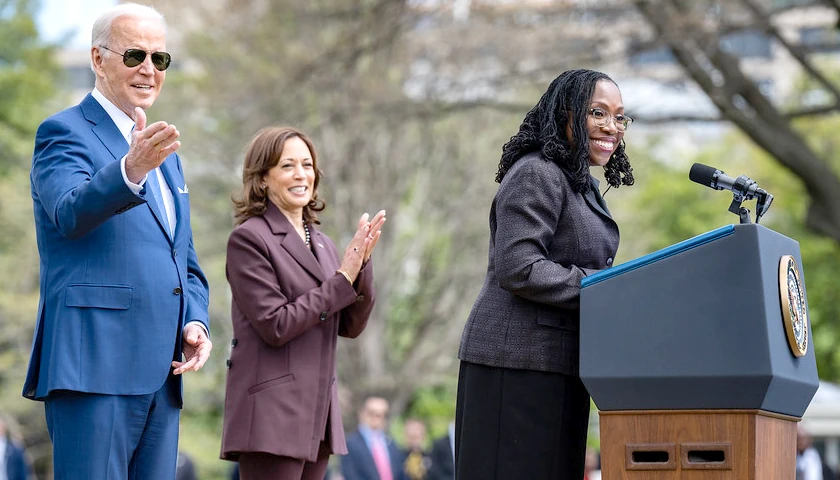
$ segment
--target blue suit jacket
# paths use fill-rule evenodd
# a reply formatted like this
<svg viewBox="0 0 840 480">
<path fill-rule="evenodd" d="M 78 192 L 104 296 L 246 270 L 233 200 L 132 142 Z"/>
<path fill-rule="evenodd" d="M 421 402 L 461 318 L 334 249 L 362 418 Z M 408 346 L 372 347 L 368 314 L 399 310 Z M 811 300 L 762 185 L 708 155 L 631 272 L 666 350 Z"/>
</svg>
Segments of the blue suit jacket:
<svg viewBox="0 0 840 480">
<path fill-rule="evenodd" d="M 361 433 L 357 430 L 347 437 L 346 441 L 348 452 L 341 460 L 341 472 L 345 480 L 379 480 L 379 475 L 370 450 Z M 407 480 L 403 467 L 405 456 L 390 437 L 386 437 L 389 455 L 391 463 L 392 475 L 394 480 Z"/>
<path fill-rule="evenodd" d="M 170 371 L 170 361 L 181 356 L 181 331 L 186 322 L 198 320 L 208 327 L 208 286 L 194 250 L 190 224 L 189 199 L 179 157 L 172 153 L 160 167 L 174 198 L 177 225 L 172 239 L 164 228 L 166 217 L 157 212 L 153 197 L 144 190 L 137 196 L 124 183 L 119 161 L 128 151 L 128 144 L 100 104 L 89 94 L 82 102 L 45 120 L 37 131 L 30 180 L 40 261 L 40 300 L 30 362 L 22 395 L 41 400 L 57 389 L 117 395 L 146 394 L 160 390 Z"/>
</svg>

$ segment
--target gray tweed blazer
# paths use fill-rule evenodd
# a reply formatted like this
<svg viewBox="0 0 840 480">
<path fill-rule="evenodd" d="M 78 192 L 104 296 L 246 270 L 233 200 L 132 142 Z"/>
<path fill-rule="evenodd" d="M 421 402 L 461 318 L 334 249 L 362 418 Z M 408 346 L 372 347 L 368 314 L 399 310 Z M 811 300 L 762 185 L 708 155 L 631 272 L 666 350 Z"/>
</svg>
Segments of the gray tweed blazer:
<svg viewBox="0 0 840 480">
<path fill-rule="evenodd" d="M 579 299 L 581 278 L 612 265 L 619 241 L 618 229 L 597 189 L 597 180 L 591 178 L 595 187 L 585 195 L 575 192 L 563 171 L 553 162 L 544 160 L 539 153 L 531 153 L 518 160 L 505 175 L 491 206 L 489 258 L 485 281 L 469 316 L 460 343 L 459 358 L 464 361 L 495 367 L 555 372 L 577 376 L 579 371 Z"/>
</svg>

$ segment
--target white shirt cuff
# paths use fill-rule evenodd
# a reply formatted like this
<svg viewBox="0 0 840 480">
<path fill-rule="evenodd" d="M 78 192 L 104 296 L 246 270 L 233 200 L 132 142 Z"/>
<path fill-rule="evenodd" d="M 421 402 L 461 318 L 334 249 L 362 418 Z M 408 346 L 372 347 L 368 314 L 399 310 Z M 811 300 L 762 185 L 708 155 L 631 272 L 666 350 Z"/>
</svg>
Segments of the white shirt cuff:
<svg viewBox="0 0 840 480">
<path fill-rule="evenodd" d="M 139 184 L 132 183 L 128 178 L 126 172 L 125 165 L 127 156 L 123 156 L 120 161 L 120 166 L 123 179 L 126 185 L 135 195 L 139 195 L 140 191 L 142 190 L 145 183 L 147 179 L 147 175 L 142 179 Z"/>
</svg>

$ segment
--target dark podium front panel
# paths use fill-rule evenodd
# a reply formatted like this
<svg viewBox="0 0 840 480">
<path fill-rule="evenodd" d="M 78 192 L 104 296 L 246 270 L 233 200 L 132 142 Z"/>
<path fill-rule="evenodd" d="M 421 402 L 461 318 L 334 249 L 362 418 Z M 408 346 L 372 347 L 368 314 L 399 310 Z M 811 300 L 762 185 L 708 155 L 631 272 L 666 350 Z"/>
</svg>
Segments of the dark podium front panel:
<svg viewBox="0 0 840 480">
<path fill-rule="evenodd" d="M 760 225 L 750 224 L 724 227 L 586 278 L 582 281 L 581 302 L 581 341 L 580 376 L 600 410 L 753 409 L 801 417 L 819 386 L 810 328 L 807 352 L 802 357 L 795 357 L 787 339 L 780 298 L 779 265 L 783 256 L 791 254 L 801 269 L 802 263 L 797 242 Z"/>
</svg>

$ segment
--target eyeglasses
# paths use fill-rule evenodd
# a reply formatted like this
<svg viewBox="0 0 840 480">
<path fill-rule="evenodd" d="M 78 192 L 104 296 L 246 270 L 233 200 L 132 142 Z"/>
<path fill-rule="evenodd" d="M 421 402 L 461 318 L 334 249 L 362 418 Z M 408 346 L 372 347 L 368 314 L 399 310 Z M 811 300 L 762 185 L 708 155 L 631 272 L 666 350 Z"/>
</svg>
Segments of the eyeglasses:
<svg viewBox="0 0 840 480">
<path fill-rule="evenodd" d="M 615 122 L 616 128 L 620 131 L 625 131 L 633 121 L 632 117 L 622 114 L 617 114 L 613 116 L 607 111 L 601 108 L 590 108 L 588 112 L 593 117 L 595 125 L 599 127 L 604 127 L 608 125 L 612 118 Z"/>
<path fill-rule="evenodd" d="M 104 46 L 99 46 L 104 49 L 122 56 L 124 65 L 130 68 L 136 67 L 145 61 L 147 55 L 146 51 L 138 49 L 128 49 L 122 54 Z M 164 71 L 171 65 L 171 54 L 164 52 L 151 52 L 151 57 L 154 67 L 159 71 Z"/>
</svg>

